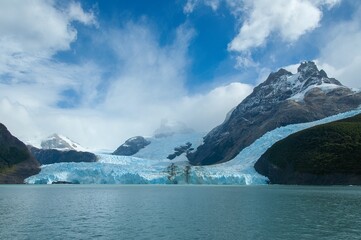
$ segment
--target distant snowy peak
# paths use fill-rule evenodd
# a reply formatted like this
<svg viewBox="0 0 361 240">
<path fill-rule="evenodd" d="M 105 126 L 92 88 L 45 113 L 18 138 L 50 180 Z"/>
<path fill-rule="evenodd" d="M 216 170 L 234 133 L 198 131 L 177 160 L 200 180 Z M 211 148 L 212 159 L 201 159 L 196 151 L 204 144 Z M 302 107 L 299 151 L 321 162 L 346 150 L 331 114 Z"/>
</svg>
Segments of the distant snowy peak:
<svg viewBox="0 0 361 240">
<path fill-rule="evenodd" d="M 56 134 L 52 134 L 52 135 L 45 139 L 41 141 L 41 148 L 44 149 L 54 149 L 64 151 L 72 150 L 81 151 L 86 151 L 88 150 L 77 143 L 73 141 L 67 137 L 62 135 Z"/>
</svg>

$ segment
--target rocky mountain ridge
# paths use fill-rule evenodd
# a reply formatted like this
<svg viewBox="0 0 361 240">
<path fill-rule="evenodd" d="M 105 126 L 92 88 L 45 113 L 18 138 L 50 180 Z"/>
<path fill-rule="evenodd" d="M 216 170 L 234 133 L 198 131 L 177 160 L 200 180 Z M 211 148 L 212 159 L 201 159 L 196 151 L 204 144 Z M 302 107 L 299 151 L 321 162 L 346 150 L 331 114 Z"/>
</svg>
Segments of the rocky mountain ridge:
<svg viewBox="0 0 361 240">
<path fill-rule="evenodd" d="M 204 138 L 204 143 L 198 147 L 196 151 L 188 154 L 189 161 L 194 165 L 207 165 L 226 162 L 232 159 L 243 149 L 248 146 L 265 133 L 278 127 L 290 124 L 308 122 L 324 118 L 339 113 L 348 111 L 357 108 L 361 103 L 361 93 L 353 90 L 342 85 L 338 80 L 328 77 L 325 71 L 319 70 L 314 62 L 309 61 L 301 63 L 296 74 L 293 74 L 285 69 L 281 69 L 274 73 L 271 73 L 265 82 L 254 88 L 253 92 L 238 105 L 224 122 L 209 133 Z"/>
<path fill-rule="evenodd" d="M 33 147 L 29 146 L 29 149 L 38 162 L 42 165 L 47 164 L 51 164 L 65 162 L 96 162 L 97 158 L 95 154 L 90 152 L 83 152 L 72 150 L 62 151 L 55 149 L 40 149 Z"/>
</svg>

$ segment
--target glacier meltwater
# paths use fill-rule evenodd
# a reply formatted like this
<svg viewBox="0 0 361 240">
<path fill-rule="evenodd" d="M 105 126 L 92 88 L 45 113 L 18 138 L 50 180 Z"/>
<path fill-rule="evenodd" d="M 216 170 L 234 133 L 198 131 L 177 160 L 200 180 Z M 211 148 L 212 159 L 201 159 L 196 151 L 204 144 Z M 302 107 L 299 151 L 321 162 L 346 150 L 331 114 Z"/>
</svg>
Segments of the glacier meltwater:
<svg viewBox="0 0 361 240">
<path fill-rule="evenodd" d="M 31 184 L 48 184 L 59 181 L 84 184 L 91 184 L 95 183 L 102 184 L 232 184 L 243 185 L 266 184 L 268 179 L 255 171 L 254 164 L 266 150 L 278 141 L 298 131 L 314 126 L 346 118 L 361 113 L 361 109 L 329 117 L 321 120 L 308 123 L 296 124 L 281 127 L 267 133 L 257 140 L 251 145 L 243 150 L 232 160 L 225 163 L 209 166 L 190 166 L 184 154 L 171 161 L 167 158 L 167 154 L 172 153 L 173 148 L 190 141 L 195 147 L 202 143 L 202 134 L 176 134 L 172 136 L 157 139 L 151 138 L 152 143 L 133 156 L 116 156 L 108 154 L 98 154 L 99 161 L 95 163 L 59 163 L 42 166 L 40 173 L 26 179 L 25 182 Z"/>
</svg>

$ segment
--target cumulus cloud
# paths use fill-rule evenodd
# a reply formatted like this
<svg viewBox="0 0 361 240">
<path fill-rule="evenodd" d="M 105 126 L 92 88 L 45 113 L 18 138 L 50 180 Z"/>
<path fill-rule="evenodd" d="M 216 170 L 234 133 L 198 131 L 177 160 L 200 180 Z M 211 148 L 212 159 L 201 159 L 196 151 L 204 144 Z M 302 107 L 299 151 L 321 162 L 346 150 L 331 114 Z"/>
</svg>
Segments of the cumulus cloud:
<svg viewBox="0 0 361 240">
<path fill-rule="evenodd" d="M 67 89 L 86 92 L 82 97 L 84 103 L 88 103 L 89 98 L 93 98 L 96 90 L 93 86 L 99 82 L 100 69 L 89 61 L 76 65 L 59 62 L 53 59 L 53 55 L 61 51 L 69 50 L 72 42 L 76 41 L 77 31 L 72 24 L 75 20 L 88 26 L 97 25 L 96 19 L 93 13 L 84 11 L 79 3 L 71 2 L 67 5 L 57 6 L 56 2 L 35 0 L 29 4 L 16 0 L 1 1 L 0 14 L 0 100 L 1 106 L 0 110 L 1 122 L 5 123 L 17 136 L 27 138 L 32 135 L 42 134 L 63 128 L 64 124 L 54 125 L 67 111 L 57 110 L 57 103 L 62 100 L 61 92 Z M 52 114 L 56 109 L 58 114 Z"/>
<path fill-rule="evenodd" d="M 107 47 L 114 56 L 115 63 L 110 76 L 104 77 L 102 66 L 91 60 L 74 64 L 57 61 L 54 55 L 59 52 L 71 50 L 71 44 L 77 40 L 77 31 L 73 21 L 92 27 L 98 27 L 96 16 L 90 11 L 85 11 L 78 2 L 71 2 L 67 5 L 57 6 L 54 1 L 44 1 L 36 0 L 27 5 L 22 1 L 1 1 L 0 16 L 0 55 L 0 111 L 1 121 L 17 136 L 24 140 L 40 139 L 55 132 L 63 134 L 87 147 L 114 149 L 125 140 L 135 135 L 151 135 L 164 118 L 179 121 L 199 131 L 207 131 L 224 120 L 225 114 L 251 92 L 253 86 L 237 83 L 233 83 L 194 95 L 189 94 L 185 86 L 187 71 L 189 65 L 188 48 L 195 31 L 185 23 L 176 29 L 174 40 L 166 45 L 159 45 L 159 35 L 156 30 L 145 22 L 126 22 L 122 27 L 104 29 L 96 28 L 97 44 Z M 70 91 L 77 95 L 76 103 L 71 103 L 72 99 L 62 93 Z M 59 108 L 59 103 L 66 101 L 72 108 Z M 99 91 L 99 85 L 106 83 L 104 88 Z"/>
<path fill-rule="evenodd" d="M 193 30 L 182 25 L 177 30 L 174 42 L 166 46 L 159 46 L 157 39 L 156 33 L 152 32 L 151 28 L 145 24 L 129 22 L 122 28 L 107 34 L 107 39 L 118 59 L 118 61 L 122 63 L 117 70 L 116 76 L 113 80 L 105 101 L 105 108 L 129 110 L 128 112 L 134 112 L 133 108 L 136 106 L 142 113 L 151 104 L 158 105 L 162 102 L 177 98 L 185 93 L 184 85 L 185 77 L 184 73 L 188 63 L 186 54 L 189 43 L 193 35 Z"/>
<path fill-rule="evenodd" d="M 186 81 L 186 71 L 190 63 L 187 53 L 189 45 L 194 35 L 194 31 L 187 24 L 179 26 L 176 32 L 174 41 L 167 46 L 159 46 L 155 31 L 146 24 L 129 22 L 122 29 L 118 29 L 107 36 L 114 51 L 122 64 L 117 71 L 116 76 L 112 80 L 104 102 L 100 107 L 103 113 L 112 118 L 117 118 L 124 122 L 112 130 L 113 134 L 117 135 L 119 139 L 136 135 L 152 135 L 154 131 L 164 119 L 183 123 L 190 128 L 200 131 L 208 131 L 223 121 L 226 113 L 250 93 L 253 87 L 249 85 L 238 83 L 234 83 L 211 90 L 202 94 L 190 95 L 184 85 Z M 110 137 L 108 146 L 114 143 L 114 136 Z"/>
<path fill-rule="evenodd" d="M 193 96 L 188 96 L 184 97 L 178 107 L 177 106 L 179 116 L 183 116 L 182 119 L 187 125 L 201 131 L 208 131 L 214 127 L 222 123 L 229 111 L 236 106 L 253 91 L 253 86 L 237 82 L 234 82 L 227 85 L 215 88 L 207 93 Z"/>
<path fill-rule="evenodd" d="M 240 27 L 238 33 L 228 45 L 228 50 L 235 53 L 236 68 L 242 68 L 257 67 L 257 63 L 253 60 L 251 52 L 255 49 L 266 46 L 271 37 L 277 37 L 282 41 L 286 43 L 292 43 L 296 41 L 303 35 L 312 31 L 319 26 L 322 18 L 322 11 L 325 9 L 330 9 L 339 3 L 341 0 L 291 0 L 287 1 L 281 0 L 275 0 L 271 1 L 265 0 L 219 0 L 212 9 L 216 11 L 221 3 L 225 4 L 235 17 Z M 184 7 L 185 12 L 189 13 L 194 11 L 195 8 L 201 4 L 209 6 L 208 0 L 189 0 Z"/>
<path fill-rule="evenodd" d="M 87 12 L 84 11 L 79 2 L 71 2 L 68 7 L 67 11 L 68 19 L 74 21 L 78 21 L 86 25 L 93 25 L 98 26 L 94 12 L 91 11 Z"/>
<path fill-rule="evenodd" d="M 70 44 L 76 40 L 77 36 L 77 31 L 72 24 L 75 21 L 91 26 L 97 24 L 95 16 L 91 11 L 88 12 L 84 11 L 79 3 L 71 2 L 67 5 L 61 6 L 57 6 L 54 1 L 33 0 L 30 4 L 24 4 L 24 1 L 18 0 L 6 0 L 1 1 L 0 14 L 0 53 L 0 83 L 5 84 L 22 84 L 26 83 L 29 90 L 33 88 L 37 90 L 40 88 L 48 89 L 48 94 L 44 95 L 49 97 L 46 102 L 49 104 L 56 104 L 59 98 L 56 92 L 75 87 L 81 89 L 90 84 L 84 79 L 90 80 L 94 83 L 99 73 L 98 69 L 89 62 L 78 65 L 71 65 L 55 61 L 52 57 L 56 53 L 70 49 Z M 11 92 L 4 92 L 5 96 Z"/>
<path fill-rule="evenodd" d="M 2 49 L 2 53 L 13 54 L 20 56 L 24 53 L 28 54 L 32 54 L 37 57 L 41 56 L 48 57 L 58 51 L 70 49 L 70 45 L 76 38 L 77 33 L 75 28 L 71 24 L 72 21 L 78 21 L 88 25 L 96 23 L 94 14 L 90 12 L 84 12 L 79 3 L 72 3 L 65 9 L 55 6 L 55 2 L 51 1 L 45 1 L 37 0 L 31 1 L 31 4 L 24 4 L 24 1 L 18 0 L 5 0 L 1 2 L 0 15 L 0 42 L 2 46 L 7 46 L 7 49 Z"/>
<path fill-rule="evenodd" d="M 345 85 L 351 87 L 361 89 L 361 83 L 360 79 L 361 73 L 361 23 L 361 5 L 359 4 L 354 6 L 356 10 L 349 20 L 346 20 L 330 26 L 324 29 L 323 34 L 323 40 L 320 41 L 319 47 L 320 53 L 318 57 L 314 60 L 320 69 L 324 69 L 330 77 L 334 77 L 339 80 Z M 288 71 L 296 72 L 299 64 L 296 64 L 285 67 Z M 328 2 L 331 4 L 337 4 L 339 1 L 321 1 L 324 2 Z"/>
<path fill-rule="evenodd" d="M 291 0 L 287 1 L 278 0 L 270 2 L 265 0 L 259 0 L 255 1 L 244 1 L 245 7 L 249 12 L 246 12 L 247 16 L 241 27 L 237 36 L 231 42 L 228 47 L 230 51 L 242 52 L 250 49 L 264 45 L 271 34 L 274 33 L 279 34 L 283 41 L 288 42 L 294 41 L 307 32 L 311 31 L 317 27 L 322 16 L 322 12 L 315 4 L 310 1 Z"/>
</svg>

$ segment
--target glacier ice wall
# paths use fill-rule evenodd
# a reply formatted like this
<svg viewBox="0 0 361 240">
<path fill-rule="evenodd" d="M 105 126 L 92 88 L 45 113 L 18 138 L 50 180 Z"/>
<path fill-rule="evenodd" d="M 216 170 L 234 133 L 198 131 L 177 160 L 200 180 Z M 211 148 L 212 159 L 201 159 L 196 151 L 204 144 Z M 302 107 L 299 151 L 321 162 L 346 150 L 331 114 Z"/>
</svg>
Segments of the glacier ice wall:
<svg viewBox="0 0 361 240">
<path fill-rule="evenodd" d="M 266 150 L 278 141 L 298 131 L 314 126 L 353 116 L 361 112 L 360 109 L 329 117 L 324 119 L 309 123 L 295 124 L 281 127 L 267 133 L 257 140 L 251 145 L 243 150 L 232 160 L 225 163 L 209 166 L 190 166 L 187 161 L 184 154 L 172 161 L 166 159 L 166 155 L 170 153 L 169 150 L 176 146 L 175 142 L 182 144 L 189 139 L 198 144 L 202 141 L 201 135 L 194 135 L 186 137 L 185 135 L 175 136 L 171 139 L 167 138 L 158 139 L 152 147 L 141 151 L 135 156 L 116 156 L 104 154 L 98 154 L 99 162 L 93 163 L 60 163 L 42 166 L 41 172 L 24 180 L 31 184 L 48 184 L 58 181 L 65 181 L 74 183 L 89 184 L 95 183 L 102 184 L 215 184 L 234 184 L 241 185 L 266 184 L 268 179 L 255 171 L 254 164 Z"/>
</svg>

